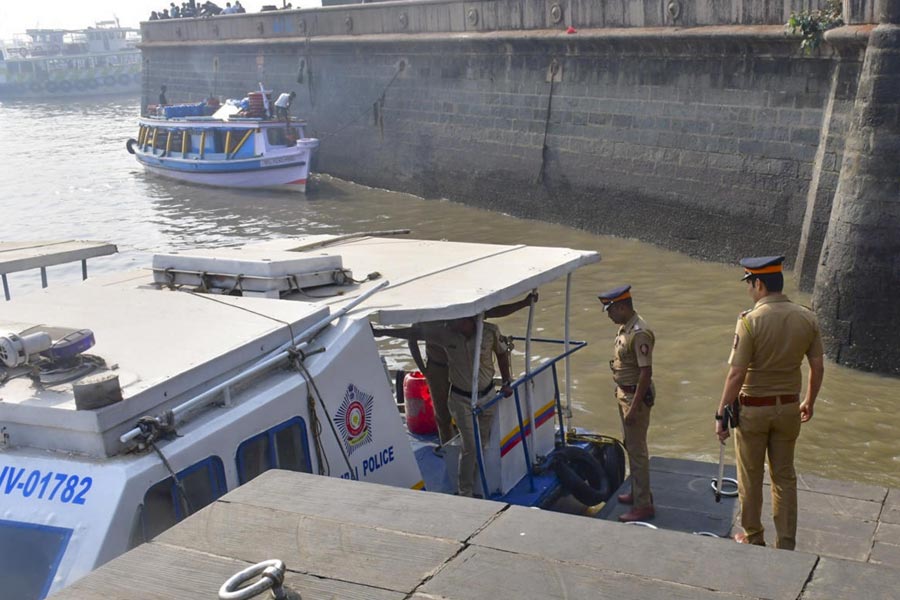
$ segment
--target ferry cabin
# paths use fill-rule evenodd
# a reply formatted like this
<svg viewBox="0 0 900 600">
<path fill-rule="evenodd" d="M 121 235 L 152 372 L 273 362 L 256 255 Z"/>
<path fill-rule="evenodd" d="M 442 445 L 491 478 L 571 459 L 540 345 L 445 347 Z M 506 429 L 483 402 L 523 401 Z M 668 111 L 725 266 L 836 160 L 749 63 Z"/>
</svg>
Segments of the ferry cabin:
<svg viewBox="0 0 900 600">
<path fill-rule="evenodd" d="M 251 123 L 230 122 L 225 127 L 220 123 L 193 123 L 189 122 L 171 123 L 142 122 L 138 130 L 137 144 L 141 151 L 162 158 L 173 158 L 211 160 L 226 160 L 250 158 L 272 153 L 276 154 L 303 137 L 304 121 L 293 121 L 290 127 L 281 122 L 261 122 L 254 119 Z"/>
</svg>

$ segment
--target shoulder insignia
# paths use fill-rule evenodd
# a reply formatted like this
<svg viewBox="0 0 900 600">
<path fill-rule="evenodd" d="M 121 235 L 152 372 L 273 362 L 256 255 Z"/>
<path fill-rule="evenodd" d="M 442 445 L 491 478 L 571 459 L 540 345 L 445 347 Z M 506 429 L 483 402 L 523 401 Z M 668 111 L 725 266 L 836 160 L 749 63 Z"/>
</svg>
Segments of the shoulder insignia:
<svg viewBox="0 0 900 600">
<path fill-rule="evenodd" d="M 640 345 L 640 353 L 646 357 L 649 353 L 649 345 L 645 343 L 644 343 Z"/>
</svg>

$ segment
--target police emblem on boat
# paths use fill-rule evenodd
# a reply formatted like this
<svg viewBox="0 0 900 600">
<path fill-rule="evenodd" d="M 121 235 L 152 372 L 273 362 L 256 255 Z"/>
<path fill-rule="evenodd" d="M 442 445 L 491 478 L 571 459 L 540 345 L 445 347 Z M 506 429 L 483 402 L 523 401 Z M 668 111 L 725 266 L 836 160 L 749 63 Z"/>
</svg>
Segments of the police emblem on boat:
<svg viewBox="0 0 900 600">
<path fill-rule="evenodd" d="M 357 388 L 354 384 L 350 384 L 345 392 L 344 399 L 340 407 L 335 413 L 334 420 L 336 426 L 340 432 L 348 455 L 353 453 L 361 447 L 373 441 L 371 427 L 374 399 L 373 395 L 367 393 Z"/>
</svg>

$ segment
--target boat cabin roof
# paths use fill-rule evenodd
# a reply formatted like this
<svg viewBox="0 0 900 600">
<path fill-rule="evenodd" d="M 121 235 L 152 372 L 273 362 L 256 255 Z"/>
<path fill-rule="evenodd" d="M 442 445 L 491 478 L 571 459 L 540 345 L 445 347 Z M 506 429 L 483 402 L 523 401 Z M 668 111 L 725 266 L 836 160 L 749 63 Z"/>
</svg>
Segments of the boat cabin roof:
<svg viewBox="0 0 900 600">
<path fill-rule="evenodd" d="M 117 374 L 124 401 L 94 410 L 77 410 L 73 382 L 41 386 L 26 373 L 0 372 L 0 422 L 20 426 L 16 440 L 23 445 L 75 451 L 93 455 L 115 454 L 119 435 L 133 426 L 139 416 L 165 411 L 186 393 L 213 385 L 222 377 L 289 341 L 288 325 L 300 332 L 326 315 L 329 308 L 306 303 L 268 301 L 264 299 L 175 292 L 142 285 L 135 287 L 133 279 L 130 285 L 91 285 L 57 286 L 0 304 L 0 335 L 48 331 L 57 340 L 61 330 L 91 329 L 97 343 L 85 353 L 102 359 L 106 366 L 98 371 Z M 41 437 L 39 430 L 56 432 Z M 70 430 L 71 436 L 58 434 L 62 430 Z"/>
<path fill-rule="evenodd" d="M 322 235 L 290 240 L 276 240 L 252 245 L 255 251 L 265 249 L 280 252 L 310 252 L 341 257 L 344 267 L 350 269 L 357 280 L 377 271 L 381 277 L 357 286 L 355 290 L 335 286 L 310 292 L 327 305 L 338 307 L 349 302 L 384 279 L 390 280 L 390 285 L 363 303 L 357 311 L 369 311 L 373 320 L 385 325 L 454 319 L 474 315 L 526 294 L 532 290 L 562 277 L 581 267 L 601 260 L 598 252 L 555 247 L 469 243 L 410 239 L 398 237 L 365 237 L 343 240 L 338 236 Z"/>
<path fill-rule="evenodd" d="M 248 129 L 278 127 L 286 127 L 285 121 L 273 118 L 239 117 L 218 118 L 213 116 L 166 117 L 154 116 L 141 116 L 140 125 L 151 127 L 176 128 L 190 127 L 199 129 L 204 128 L 214 128 L 218 129 L 227 128 L 244 130 Z M 303 119 L 290 118 L 290 126 L 298 126 L 305 127 L 308 123 Z"/>
</svg>

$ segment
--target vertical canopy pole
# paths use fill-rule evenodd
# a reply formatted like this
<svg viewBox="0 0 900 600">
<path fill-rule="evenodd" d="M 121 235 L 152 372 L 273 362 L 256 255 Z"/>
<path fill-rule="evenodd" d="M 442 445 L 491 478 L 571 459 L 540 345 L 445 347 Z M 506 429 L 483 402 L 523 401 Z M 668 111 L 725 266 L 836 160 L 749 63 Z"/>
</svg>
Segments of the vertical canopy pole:
<svg viewBox="0 0 900 600">
<path fill-rule="evenodd" d="M 564 321 L 564 339 L 565 365 L 565 384 L 566 392 L 565 415 L 566 419 L 572 419 L 572 414 L 571 402 L 572 398 L 572 385 L 569 350 L 570 348 L 570 332 L 569 328 L 570 324 L 571 286 L 572 273 L 568 273 L 566 280 L 565 304 Z M 565 431 L 560 432 L 565 440 Z"/>
<path fill-rule="evenodd" d="M 475 449 L 479 473 L 484 497 L 488 499 L 488 490 L 482 450 L 481 436 L 477 408 L 477 404 L 479 393 L 479 376 L 481 357 L 480 358 L 483 335 L 483 323 L 484 313 L 482 312 L 476 316 L 476 323 L 475 346 L 474 345 L 471 385 L 471 400 L 472 418 L 475 442 Z"/>
<path fill-rule="evenodd" d="M 8 301 L 11 299 L 9 289 L 7 274 L 3 272 L 2 276 L 2 283 L 4 292 L 5 300 Z"/>
<path fill-rule="evenodd" d="M 87 271 L 87 259 L 82 259 L 81 263 L 82 269 L 82 280 L 86 280 L 88 276 Z"/>
<path fill-rule="evenodd" d="M 42 288 L 47 288 L 48 286 L 47 275 L 46 267 L 41 267 L 40 270 L 42 286 Z"/>
<path fill-rule="evenodd" d="M 532 349 L 532 336 L 534 312 L 534 295 L 532 294 L 529 301 L 529 308 L 526 333 L 525 362 L 525 370 L 526 374 L 525 385 L 525 403 L 529 418 L 529 424 L 526 429 L 530 429 L 532 437 L 532 442 L 529 446 L 530 452 L 528 459 L 531 466 L 535 464 L 535 431 L 536 425 L 533 398 L 534 383 L 531 377 Z M 526 435 L 526 431 L 522 431 L 523 442 Z"/>
</svg>

